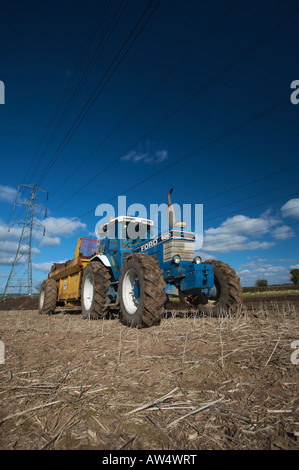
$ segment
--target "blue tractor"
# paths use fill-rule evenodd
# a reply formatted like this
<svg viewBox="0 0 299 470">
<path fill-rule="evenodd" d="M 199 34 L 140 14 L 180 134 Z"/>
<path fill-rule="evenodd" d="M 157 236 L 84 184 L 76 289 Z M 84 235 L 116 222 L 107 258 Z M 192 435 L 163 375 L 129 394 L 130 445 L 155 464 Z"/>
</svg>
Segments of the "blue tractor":
<svg viewBox="0 0 299 470">
<path fill-rule="evenodd" d="M 168 195 L 169 230 L 153 238 L 152 234 L 153 224 L 152 220 L 125 216 L 115 218 L 102 226 L 102 231 L 105 235 L 100 243 L 97 254 L 92 257 L 84 270 L 81 285 L 81 305 L 83 317 L 96 319 L 105 317 L 110 309 L 120 308 L 121 317 L 127 325 L 142 328 L 157 324 L 161 319 L 167 299 L 166 286 L 172 286 L 180 297 L 197 308 L 200 313 L 217 316 L 230 312 L 235 315 L 239 310 L 242 302 L 242 291 L 239 278 L 230 266 L 220 261 L 212 260 L 203 262 L 199 256 L 195 256 L 195 234 L 184 230 L 184 222 L 175 222 L 173 206 L 170 200 L 171 189 Z M 137 233 L 143 236 L 131 237 L 131 233 Z"/>
</svg>

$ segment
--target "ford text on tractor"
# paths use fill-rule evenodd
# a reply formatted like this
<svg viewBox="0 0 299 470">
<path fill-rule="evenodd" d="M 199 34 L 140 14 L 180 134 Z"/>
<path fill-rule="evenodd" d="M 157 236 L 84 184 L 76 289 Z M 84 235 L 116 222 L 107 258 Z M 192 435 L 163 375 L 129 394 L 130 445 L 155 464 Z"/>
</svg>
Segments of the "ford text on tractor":
<svg viewBox="0 0 299 470">
<path fill-rule="evenodd" d="M 239 311 L 242 303 L 242 290 L 239 278 L 233 269 L 227 264 L 216 260 L 202 261 L 200 257 L 195 255 L 195 234 L 184 230 L 185 226 L 184 222 L 176 222 L 170 198 L 171 190 L 168 194 L 168 208 L 169 230 L 152 237 L 153 221 L 147 219 L 124 216 L 117 217 L 103 225 L 101 240 L 80 238 L 77 244 L 74 259 L 63 263 L 53 265 L 47 279 L 42 284 L 39 302 L 39 313 L 44 314 L 53 314 L 57 306 L 77 307 L 81 305 L 83 318 L 97 319 L 105 317 L 110 310 L 119 311 L 123 322 L 130 326 L 149 327 L 159 322 L 163 314 L 166 301 L 166 286 L 172 286 L 181 298 L 185 298 L 191 304 L 197 308 L 200 313 L 212 316 L 224 315 L 228 313 L 235 314 Z"/>
</svg>

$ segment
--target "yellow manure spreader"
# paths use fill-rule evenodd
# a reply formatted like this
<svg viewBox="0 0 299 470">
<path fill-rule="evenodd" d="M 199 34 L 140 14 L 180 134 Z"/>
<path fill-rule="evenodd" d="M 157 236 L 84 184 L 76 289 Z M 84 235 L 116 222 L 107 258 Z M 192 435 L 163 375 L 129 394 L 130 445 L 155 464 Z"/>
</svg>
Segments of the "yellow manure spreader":
<svg viewBox="0 0 299 470">
<path fill-rule="evenodd" d="M 75 251 L 74 258 L 62 263 L 54 263 L 49 274 L 47 279 L 42 283 L 39 302 L 39 312 L 42 314 L 50 314 L 54 313 L 56 306 L 80 306 L 81 288 L 83 273 L 91 258 L 98 253 L 98 240 L 83 238 L 79 238 L 77 244 Z"/>
</svg>

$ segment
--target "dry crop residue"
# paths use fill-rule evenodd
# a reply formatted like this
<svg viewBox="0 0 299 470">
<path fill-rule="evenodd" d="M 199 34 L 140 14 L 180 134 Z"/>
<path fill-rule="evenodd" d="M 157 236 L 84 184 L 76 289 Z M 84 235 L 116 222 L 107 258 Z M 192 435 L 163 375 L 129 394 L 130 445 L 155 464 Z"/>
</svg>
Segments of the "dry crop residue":
<svg viewBox="0 0 299 470">
<path fill-rule="evenodd" d="M 5 364 L 0 364 L 0 449 L 146 449 L 150 450 L 243 449 L 298 449 L 299 423 L 298 376 L 299 366 L 291 362 L 292 342 L 299 339 L 298 317 L 298 297 L 289 300 L 273 303 L 246 302 L 242 314 L 237 318 L 217 318 L 198 317 L 189 312 L 170 309 L 158 326 L 140 330 L 122 325 L 117 318 L 95 321 L 83 320 L 79 313 L 62 312 L 52 316 L 40 316 L 36 310 L 1 310 L 0 340 L 5 344 Z"/>
</svg>

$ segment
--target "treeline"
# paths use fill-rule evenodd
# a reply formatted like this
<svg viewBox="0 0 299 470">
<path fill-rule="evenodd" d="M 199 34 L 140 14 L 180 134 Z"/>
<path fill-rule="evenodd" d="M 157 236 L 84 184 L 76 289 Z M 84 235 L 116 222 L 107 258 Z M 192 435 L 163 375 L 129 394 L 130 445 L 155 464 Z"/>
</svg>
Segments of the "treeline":
<svg viewBox="0 0 299 470">
<path fill-rule="evenodd" d="M 288 285 L 278 285 L 262 286 L 256 287 L 258 286 L 248 287 L 243 287 L 243 292 L 265 292 L 282 291 L 297 290 L 299 294 L 299 285 L 296 285 L 290 284 Z"/>
</svg>

